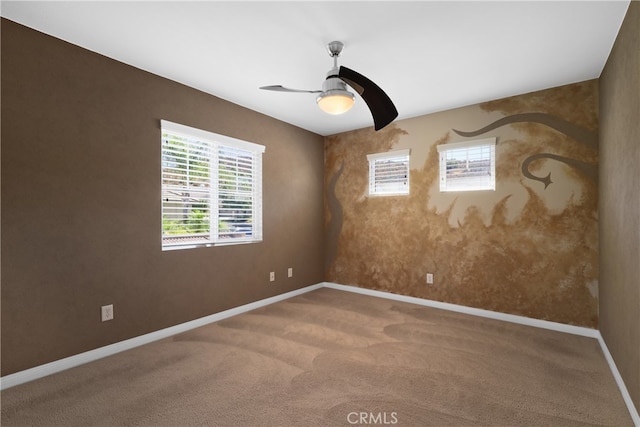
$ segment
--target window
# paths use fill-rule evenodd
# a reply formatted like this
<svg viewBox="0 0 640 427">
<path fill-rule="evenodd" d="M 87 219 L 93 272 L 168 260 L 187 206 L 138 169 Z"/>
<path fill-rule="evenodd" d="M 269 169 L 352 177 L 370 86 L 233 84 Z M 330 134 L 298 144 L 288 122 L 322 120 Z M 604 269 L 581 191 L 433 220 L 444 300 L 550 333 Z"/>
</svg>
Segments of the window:
<svg viewBox="0 0 640 427">
<path fill-rule="evenodd" d="M 457 191 L 495 190 L 495 150 L 496 138 L 489 138 L 480 140 L 456 143 L 452 143 L 436 146 L 439 153 L 440 177 L 440 192 Z"/>
<path fill-rule="evenodd" d="M 369 162 L 369 195 L 379 195 L 383 196 L 394 195 L 405 195 L 409 194 L 409 161 L 410 149 L 390 152 L 366 155 Z"/>
<path fill-rule="evenodd" d="M 239 140 L 178 124 L 162 120 L 161 160 L 162 164 L 162 250 L 225 244 L 254 242 L 262 240 L 262 154 L 265 150 L 264 146 Z"/>
</svg>

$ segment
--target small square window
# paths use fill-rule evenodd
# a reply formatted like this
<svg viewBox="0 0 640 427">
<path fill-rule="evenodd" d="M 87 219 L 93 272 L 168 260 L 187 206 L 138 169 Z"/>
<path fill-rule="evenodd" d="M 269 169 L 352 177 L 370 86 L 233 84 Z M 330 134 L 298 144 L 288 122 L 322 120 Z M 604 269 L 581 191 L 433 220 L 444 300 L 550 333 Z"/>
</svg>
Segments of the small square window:
<svg viewBox="0 0 640 427">
<path fill-rule="evenodd" d="M 409 194 L 409 161 L 410 149 L 390 152 L 366 155 L 369 162 L 369 195 L 383 196 L 398 195 L 405 195 Z"/>
<path fill-rule="evenodd" d="M 495 152 L 496 138 L 489 138 L 480 140 L 446 144 L 436 146 L 439 153 L 439 165 L 440 192 L 463 191 L 495 190 Z"/>
</svg>

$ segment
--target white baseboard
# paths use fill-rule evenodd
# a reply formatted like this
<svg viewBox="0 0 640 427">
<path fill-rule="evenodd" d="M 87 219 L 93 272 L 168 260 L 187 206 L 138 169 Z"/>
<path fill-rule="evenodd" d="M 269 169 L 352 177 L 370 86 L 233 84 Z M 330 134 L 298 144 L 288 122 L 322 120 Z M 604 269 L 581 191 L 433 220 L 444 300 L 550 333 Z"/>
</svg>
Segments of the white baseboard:
<svg viewBox="0 0 640 427">
<path fill-rule="evenodd" d="M 324 287 L 368 295 L 435 308 L 499 320 L 530 326 L 562 332 L 594 338 L 597 338 L 599 334 L 597 330 L 589 328 L 570 325 L 530 318 L 526 317 L 470 307 L 420 298 L 396 294 L 352 286 L 347 286 L 334 283 L 324 282 Z"/>
<path fill-rule="evenodd" d="M 640 427 L 640 418 L 621 376 L 603 338 L 598 330 L 536 319 L 430 300 L 352 286 L 343 285 L 327 282 L 323 282 L 244 305 L 178 325 L 116 343 L 5 376 L 0 378 L 0 391 L 59 372 L 127 350 L 181 333 L 240 314 L 303 294 L 323 287 L 431 307 L 477 316 L 583 336 L 597 339 L 636 427 Z"/>
<path fill-rule="evenodd" d="M 0 390 L 2 390 L 56 373 L 130 349 L 156 341 L 243 313 L 281 301 L 323 287 L 323 283 L 320 283 L 254 302 L 217 313 L 164 329 L 129 339 L 82 353 L 22 371 L 17 372 L 0 378 Z"/>
<path fill-rule="evenodd" d="M 622 377 L 619 372 L 611 354 L 610 353 L 602 335 L 598 331 L 598 341 L 616 382 L 629 411 L 632 419 L 634 422 L 636 427 L 640 427 L 640 416 L 633 402 Z"/>
</svg>

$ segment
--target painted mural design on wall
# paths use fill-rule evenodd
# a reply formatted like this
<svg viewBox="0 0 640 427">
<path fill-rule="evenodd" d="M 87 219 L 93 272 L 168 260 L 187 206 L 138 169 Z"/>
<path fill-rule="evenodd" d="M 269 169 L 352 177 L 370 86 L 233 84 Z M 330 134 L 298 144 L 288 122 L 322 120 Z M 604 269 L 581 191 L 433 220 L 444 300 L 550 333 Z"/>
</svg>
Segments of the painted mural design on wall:
<svg viewBox="0 0 640 427">
<path fill-rule="evenodd" d="M 329 281 L 553 321 L 590 327 L 597 326 L 598 263 L 597 240 L 597 86 L 594 80 L 430 115 L 399 121 L 378 132 L 366 128 L 325 138 L 325 279 Z M 497 137 L 496 191 L 441 193 L 439 189 L 437 145 L 468 140 L 478 135 Z M 406 196 L 369 197 L 367 154 L 411 148 L 410 194 Z M 426 273 L 434 273 L 434 285 L 425 284 Z"/>
<path fill-rule="evenodd" d="M 344 163 L 342 163 L 337 172 L 333 175 L 329 181 L 328 188 L 326 192 L 327 207 L 331 213 L 327 227 L 328 233 L 326 237 L 327 243 L 327 249 L 325 252 L 325 270 L 335 261 L 338 238 L 342 228 L 343 218 L 343 214 L 341 205 L 335 194 L 335 188 L 338 180 L 342 174 L 344 167 Z"/>
<path fill-rule="evenodd" d="M 473 137 L 482 135 L 490 131 L 509 124 L 521 122 L 530 123 L 539 123 L 550 127 L 572 138 L 576 141 L 593 150 L 597 150 L 598 144 L 598 137 L 597 132 L 589 130 L 549 114 L 533 112 L 535 113 L 524 113 L 511 115 L 498 120 L 478 130 L 467 132 L 453 129 L 454 132 L 463 137 Z M 535 161 L 541 159 L 551 159 L 562 162 L 580 171 L 594 182 L 597 183 L 597 167 L 575 159 L 550 153 L 540 153 L 529 156 L 522 163 L 521 169 L 524 176 L 530 179 L 543 182 L 545 190 L 552 182 L 551 177 L 551 173 L 544 177 L 539 177 L 533 174 L 529 169 L 530 164 Z"/>
</svg>

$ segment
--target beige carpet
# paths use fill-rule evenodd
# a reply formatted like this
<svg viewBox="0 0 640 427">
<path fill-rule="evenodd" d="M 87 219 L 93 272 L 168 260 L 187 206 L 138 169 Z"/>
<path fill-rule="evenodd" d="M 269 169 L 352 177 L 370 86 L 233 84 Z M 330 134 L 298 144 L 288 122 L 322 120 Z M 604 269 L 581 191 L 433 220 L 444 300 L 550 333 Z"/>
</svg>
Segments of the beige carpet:
<svg viewBox="0 0 640 427">
<path fill-rule="evenodd" d="M 146 425 L 151 426 L 339 426 L 362 425 L 431 426 L 581 426 L 589 425 L 632 426 L 632 421 L 596 340 L 330 289 L 324 288 L 198 329 L 1 392 L 3 426 L 25 425 L 40 426 Z"/>
</svg>

